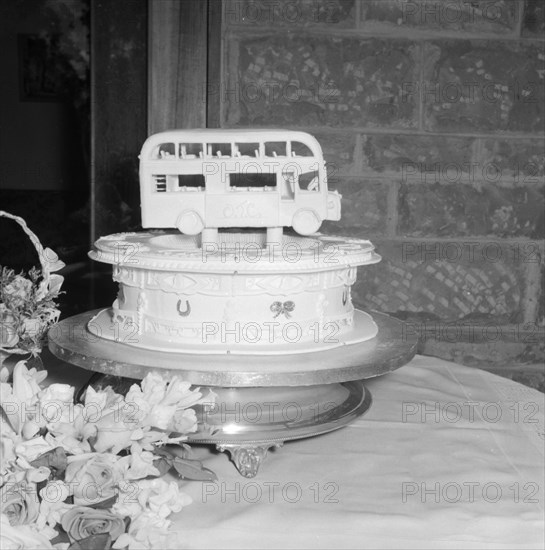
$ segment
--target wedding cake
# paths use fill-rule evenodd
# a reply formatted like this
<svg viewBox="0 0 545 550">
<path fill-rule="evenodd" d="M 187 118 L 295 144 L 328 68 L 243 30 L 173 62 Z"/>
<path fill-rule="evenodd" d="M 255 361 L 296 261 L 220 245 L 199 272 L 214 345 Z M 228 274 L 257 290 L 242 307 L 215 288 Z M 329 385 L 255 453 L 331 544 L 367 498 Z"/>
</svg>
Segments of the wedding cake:
<svg viewBox="0 0 545 550">
<path fill-rule="evenodd" d="M 326 168 L 319 143 L 307 133 L 282 130 L 206 130 L 174 130 L 153 135 L 145 142 L 140 155 L 140 186 L 143 232 L 115 234 L 98 239 L 89 257 L 113 265 L 113 278 L 119 285 L 118 295 L 110 308 L 99 311 L 87 325 L 91 334 L 138 348 L 190 354 L 285 354 L 314 352 L 374 339 L 378 330 L 371 316 L 353 307 L 350 290 L 356 279 L 357 267 L 381 261 L 368 240 L 328 236 L 318 233 L 322 221 L 340 219 L 340 194 L 328 190 Z"/>
</svg>

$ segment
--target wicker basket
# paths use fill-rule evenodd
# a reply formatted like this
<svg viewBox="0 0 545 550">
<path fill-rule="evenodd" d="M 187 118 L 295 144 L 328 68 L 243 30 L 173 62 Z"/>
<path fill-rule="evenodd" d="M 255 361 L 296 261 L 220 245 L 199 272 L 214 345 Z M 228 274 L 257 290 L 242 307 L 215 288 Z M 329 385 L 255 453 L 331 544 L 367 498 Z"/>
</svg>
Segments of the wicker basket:
<svg viewBox="0 0 545 550">
<path fill-rule="evenodd" d="M 43 300 L 51 290 L 52 283 L 59 288 L 62 283 L 62 277 L 54 274 L 55 280 L 52 280 L 52 272 L 56 271 L 64 267 L 64 263 L 59 260 L 57 256 L 51 249 L 43 247 L 40 241 L 34 232 L 30 230 L 24 219 L 20 217 L 1 210 L 0 211 L 0 217 L 7 218 L 12 220 L 19 224 L 32 243 L 38 255 L 40 263 L 42 280 L 39 283 L 35 298 L 37 302 Z M 16 347 L 2 347 L 0 344 L 0 352 L 22 355 L 31 353 L 28 350 L 20 349 Z"/>
</svg>

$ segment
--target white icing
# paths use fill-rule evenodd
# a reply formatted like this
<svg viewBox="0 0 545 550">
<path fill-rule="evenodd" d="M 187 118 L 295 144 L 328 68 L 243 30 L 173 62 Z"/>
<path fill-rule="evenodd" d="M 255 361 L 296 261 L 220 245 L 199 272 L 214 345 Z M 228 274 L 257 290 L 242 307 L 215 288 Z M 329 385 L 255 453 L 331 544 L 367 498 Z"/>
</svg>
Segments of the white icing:
<svg viewBox="0 0 545 550">
<path fill-rule="evenodd" d="M 258 250 L 252 245 L 264 243 L 263 234 L 220 234 L 220 245 L 227 242 L 225 249 L 198 262 L 195 257 L 196 241 L 175 233 L 119 235 L 117 239 L 98 240 L 94 256 L 113 264 L 113 277 L 120 287 L 110 313 L 111 322 L 120 325 L 104 331 L 105 336 L 124 334 L 129 345 L 163 346 L 180 351 L 201 346 L 205 349 L 215 346 L 222 350 L 291 345 L 319 345 L 325 349 L 339 345 L 340 341 L 352 337 L 354 310 L 349 289 L 356 279 L 358 265 L 374 263 L 379 259 L 368 241 L 338 238 L 323 240 L 320 235 L 312 238 L 284 237 L 284 244 L 299 252 L 297 263 L 278 251 L 270 257 L 266 251 L 256 260 L 238 250 L 238 256 L 230 255 L 235 243 L 246 243 L 248 250 Z M 374 337 L 375 323 L 368 323 L 365 331 L 358 335 L 359 340 Z M 177 250 L 169 248 L 181 240 L 186 245 Z M 168 258 L 156 254 L 169 250 Z M 327 251 L 334 241 L 335 248 Z M 136 246 L 145 242 L 145 247 Z"/>
</svg>

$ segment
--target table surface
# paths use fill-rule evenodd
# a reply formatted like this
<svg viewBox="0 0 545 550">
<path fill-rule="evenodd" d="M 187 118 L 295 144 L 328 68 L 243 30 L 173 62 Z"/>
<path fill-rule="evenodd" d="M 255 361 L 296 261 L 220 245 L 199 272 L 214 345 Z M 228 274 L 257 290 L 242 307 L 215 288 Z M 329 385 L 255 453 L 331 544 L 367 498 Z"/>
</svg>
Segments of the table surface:
<svg viewBox="0 0 545 550">
<path fill-rule="evenodd" d="M 490 373 L 433 358 L 417 356 L 409 364 L 390 374 L 366 382 L 374 400 L 370 410 L 347 427 L 325 435 L 286 443 L 282 448 L 269 453 L 255 479 L 241 478 L 226 455 L 203 446 L 194 451 L 218 476 L 217 483 L 180 482 L 194 502 L 174 517 L 174 529 L 179 532 L 180 548 L 541 548 L 545 546 L 544 494 L 545 472 L 545 443 L 544 394 Z M 50 357 L 45 363 L 50 372 L 50 380 L 78 384 L 90 374 Z"/>
</svg>

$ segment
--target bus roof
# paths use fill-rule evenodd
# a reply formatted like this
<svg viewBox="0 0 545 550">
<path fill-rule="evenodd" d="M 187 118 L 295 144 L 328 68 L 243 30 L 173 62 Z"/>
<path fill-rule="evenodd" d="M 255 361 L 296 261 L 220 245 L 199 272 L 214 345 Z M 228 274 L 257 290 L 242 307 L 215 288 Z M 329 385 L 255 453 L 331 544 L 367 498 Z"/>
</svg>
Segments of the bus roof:
<svg viewBox="0 0 545 550">
<path fill-rule="evenodd" d="M 160 132 L 152 135 L 144 143 L 141 152 L 143 157 L 159 144 L 170 142 L 175 142 L 198 143 L 202 142 L 211 143 L 233 142 L 242 143 L 265 142 L 282 142 L 293 141 L 303 143 L 309 147 L 314 156 L 318 157 L 322 155 L 322 150 L 318 141 L 311 135 L 306 132 L 282 129 L 210 129 L 178 129 Z"/>
</svg>

